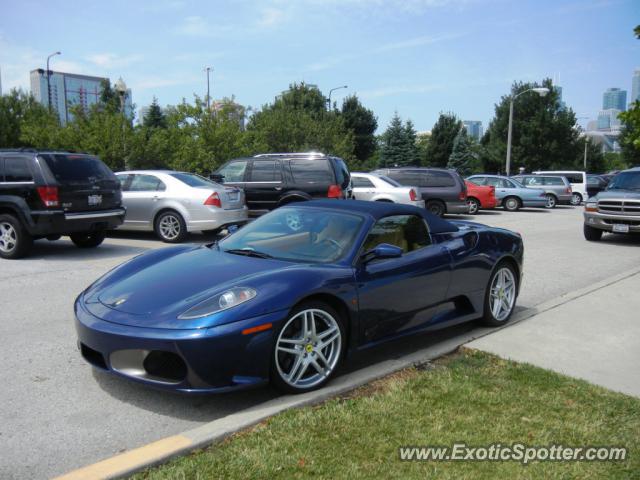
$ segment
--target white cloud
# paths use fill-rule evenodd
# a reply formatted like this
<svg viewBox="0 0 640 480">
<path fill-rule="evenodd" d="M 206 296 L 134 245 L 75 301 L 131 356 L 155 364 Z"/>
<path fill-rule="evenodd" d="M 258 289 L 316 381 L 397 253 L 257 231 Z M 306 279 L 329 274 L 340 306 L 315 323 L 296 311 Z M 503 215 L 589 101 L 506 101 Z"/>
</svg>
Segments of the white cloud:
<svg viewBox="0 0 640 480">
<path fill-rule="evenodd" d="M 386 52 L 394 50 L 410 48 L 421 46 L 429 45 L 455 39 L 460 38 L 466 35 L 465 33 L 451 33 L 449 34 L 445 34 L 429 36 L 422 36 L 402 41 L 390 43 L 379 47 L 374 51 L 379 52 Z"/>
<path fill-rule="evenodd" d="M 358 92 L 358 96 L 362 98 L 377 98 L 409 93 L 425 93 L 441 89 L 444 87 L 438 84 L 423 84 L 421 85 L 402 85 L 383 87 L 375 89 L 366 90 Z"/>
<path fill-rule="evenodd" d="M 113 53 L 96 53 L 86 57 L 86 60 L 99 67 L 108 69 L 117 68 L 122 68 L 137 63 L 143 59 L 142 55 L 134 54 L 123 56 Z"/>
</svg>

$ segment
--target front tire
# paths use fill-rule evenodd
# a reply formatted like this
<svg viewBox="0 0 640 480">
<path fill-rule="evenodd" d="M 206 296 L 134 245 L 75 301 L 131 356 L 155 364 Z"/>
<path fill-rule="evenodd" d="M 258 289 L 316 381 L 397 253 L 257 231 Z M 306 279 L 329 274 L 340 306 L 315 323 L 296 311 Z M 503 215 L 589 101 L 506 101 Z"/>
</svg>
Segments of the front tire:
<svg viewBox="0 0 640 480">
<path fill-rule="evenodd" d="M 473 215 L 477 214 L 481 207 L 480 202 L 475 198 L 471 197 L 467 199 L 467 201 L 469 208 L 469 215 Z"/>
<path fill-rule="evenodd" d="M 33 239 L 25 229 L 19 220 L 15 216 L 4 214 L 0 216 L 0 257 L 6 259 L 18 259 L 27 255 L 33 244 Z"/>
<path fill-rule="evenodd" d="M 346 337 L 342 320 L 337 312 L 323 301 L 304 302 L 294 309 L 276 335 L 272 354 L 271 371 L 272 382 L 277 388 L 290 393 L 302 393 L 320 388 L 326 384 L 334 375 L 343 357 L 346 346 Z"/>
<path fill-rule="evenodd" d="M 511 316 L 514 309 L 518 291 L 518 278 L 514 268 L 508 262 L 503 262 L 498 264 L 490 278 L 485 296 L 484 309 L 482 320 L 483 324 L 489 326 L 500 326 L 506 324 Z"/>
<path fill-rule="evenodd" d="M 174 211 L 165 211 L 157 217 L 154 225 L 154 229 L 157 236 L 165 243 L 180 243 L 187 237 L 187 230 L 185 222 L 181 215 Z"/>
<path fill-rule="evenodd" d="M 511 212 L 515 212 L 519 210 L 521 207 L 521 201 L 516 197 L 507 197 L 503 202 L 504 209 Z"/>
<path fill-rule="evenodd" d="M 70 235 L 71 240 L 77 247 L 82 248 L 93 248 L 97 247 L 102 244 L 106 236 L 106 231 L 100 230 L 101 231 L 75 233 Z"/>
<path fill-rule="evenodd" d="M 573 193 L 570 201 L 571 205 L 576 206 L 580 205 L 582 203 L 583 199 L 581 194 L 577 193 Z"/>
<path fill-rule="evenodd" d="M 431 200 L 427 202 L 425 207 L 427 211 L 436 216 L 441 217 L 445 214 L 445 206 L 441 201 L 435 200 Z"/>
<path fill-rule="evenodd" d="M 588 241 L 598 241 L 602 238 L 603 232 L 602 230 L 594 228 L 590 226 L 585 224 L 583 227 L 583 231 L 585 239 Z"/>
</svg>

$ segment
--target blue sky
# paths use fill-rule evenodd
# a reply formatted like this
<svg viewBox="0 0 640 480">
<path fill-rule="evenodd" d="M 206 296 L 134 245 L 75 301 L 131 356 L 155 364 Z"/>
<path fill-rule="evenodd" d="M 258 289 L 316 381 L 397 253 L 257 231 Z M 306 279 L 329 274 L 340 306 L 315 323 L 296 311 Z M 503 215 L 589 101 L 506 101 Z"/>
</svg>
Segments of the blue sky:
<svg viewBox="0 0 640 480">
<path fill-rule="evenodd" d="M 164 0 L 148 1 L 70 1 L 0 0 L 0 66 L 4 91 L 17 85 L 28 89 L 30 69 L 43 68 L 47 54 L 60 49 L 63 55 L 52 60 L 52 69 L 110 77 L 114 81 L 121 76 L 133 90 L 133 99 L 139 108 L 156 96 L 161 104 L 173 104 L 206 92 L 205 65 L 213 66 L 212 97 L 235 96 L 239 103 L 259 108 L 295 81 L 317 84 L 326 95 L 332 87 L 346 84 L 350 88 L 333 93 L 338 102 L 347 93 L 356 93 L 377 115 L 382 130 L 395 112 L 413 120 L 418 130 L 430 130 L 440 111 L 452 111 L 463 119 L 482 120 L 485 127 L 493 114 L 495 104 L 514 80 L 536 80 L 554 76 L 564 88 L 564 100 L 581 116 L 597 117 L 604 89 L 617 86 L 630 91 L 633 70 L 640 67 L 640 42 L 633 37 L 632 28 L 640 22 L 640 0 L 530 0 L 251 0 L 217 1 Z"/>
</svg>

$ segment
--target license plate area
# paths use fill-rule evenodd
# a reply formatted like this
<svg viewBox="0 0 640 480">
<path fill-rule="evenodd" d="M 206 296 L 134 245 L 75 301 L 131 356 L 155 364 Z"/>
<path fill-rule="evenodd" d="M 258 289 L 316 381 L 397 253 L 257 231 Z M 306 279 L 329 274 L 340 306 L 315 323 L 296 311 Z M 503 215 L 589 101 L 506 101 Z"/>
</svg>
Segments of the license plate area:
<svg viewBox="0 0 640 480">
<path fill-rule="evenodd" d="M 629 231 L 629 225 L 623 224 L 613 224 L 613 232 L 616 233 L 628 233 Z"/>
<path fill-rule="evenodd" d="M 96 206 L 101 204 L 103 199 L 102 195 L 89 195 L 87 198 L 87 202 L 89 206 Z"/>
</svg>

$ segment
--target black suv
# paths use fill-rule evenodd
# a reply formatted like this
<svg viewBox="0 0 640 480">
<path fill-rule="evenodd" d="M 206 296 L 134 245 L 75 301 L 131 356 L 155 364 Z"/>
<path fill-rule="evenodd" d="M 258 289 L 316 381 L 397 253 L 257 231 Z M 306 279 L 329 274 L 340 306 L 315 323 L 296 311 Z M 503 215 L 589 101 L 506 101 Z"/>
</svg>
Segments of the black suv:
<svg viewBox="0 0 640 480">
<path fill-rule="evenodd" d="M 122 224 L 125 214 L 119 182 L 111 170 L 96 157 L 85 154 L 22 149 L 18 150 L 0 150 L 0 258 L 14 259 L 26 256 L 34 239 L 45 238 L 55 241 L 63 235 L 69 235 L 74 244 L 82 248 L 97 247 L 104 240 L 106 230 Z"/>
<path fill-rule="evenodd" d="M 371 173 L 387 176 L 391 178 L 404 186 L 410 186 L 417 187 L 422 198 L 425 202 L 425 208 L 435 215 L 440 216 L 444 214 L 469 214 L 469 208 L 467 201 L 467 190 L 465 182 L 455 170 L 436 168 L 401 167 L 399 168 L 385 168 L 376 170 Z"/>
<path fill-rule="evenodd" d="M 340 158 L 313 152 L 309 153 L 290 153 L 262 154 L 247 158 L 232 159 L 210 176 L 213 180 L 244 189 L 249 209 L 253 211 L 267 211 L 291 202 L 308 200 L 316 198 L 335 198 L 339 199 L 352 198 L 352 191 L 350 173 L 344 161 Z"/>
</svg>

